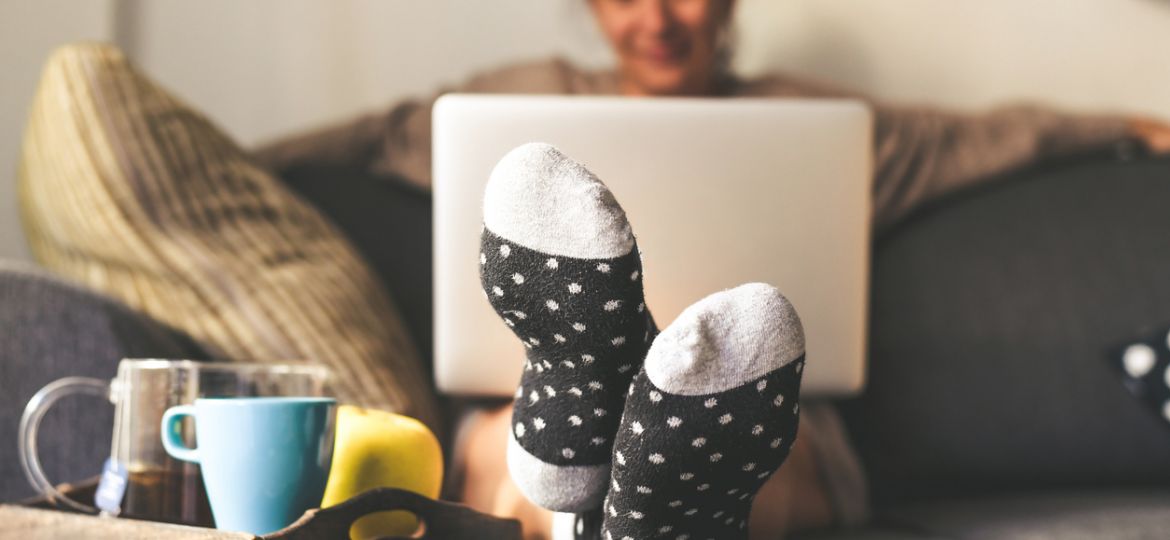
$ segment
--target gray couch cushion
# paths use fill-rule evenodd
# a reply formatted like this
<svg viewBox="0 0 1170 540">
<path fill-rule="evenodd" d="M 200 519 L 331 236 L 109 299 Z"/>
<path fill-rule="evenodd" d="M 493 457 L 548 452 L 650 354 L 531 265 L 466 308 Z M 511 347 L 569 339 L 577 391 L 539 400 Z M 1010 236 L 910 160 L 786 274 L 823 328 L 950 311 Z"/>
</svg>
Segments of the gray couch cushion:
<svg viewBox="0 0 1170 540">
<path fill-rule="evenodd" d="M 878 243 L 874 254 L 869 385 L 863 397 L 844 404 L 844 417 L 870 478 L 874 505 L 880 508 L 904 501 L 987 492 L 1110 486 L 1170 486 L 1170 425 L 1142 408 L 1125 389 L 1106 359 L 1112 348 L 1136 336 L 1140 327 L 1170 323 L 1170 159 L 1129 162 L 1097 161 L 1026 174 L 981 193 L 969 194 L 919 216 Z"/>
<path fill-rule="evenodd" d="M 1103 491 L 1034 494 L 982 499 L 966 499 L 916 504 L 890 509 L 877 517 L 871 525 L 861 529 L 811 532 L 793 536 L 789 540 L 915 540 L 938 539 L 961 540 L 1114 540 L 1165 539 L 1170 531 L 1170 490 L 1141 490 Z"/>
<path fill-rule="evenodd" d="M 815 531 L 786 535 L 785 540 L 954 540 L 949 537 L 933 535 L 924 532 L 900 528 L 896 526 L 884 526 L 875 524 L 870 526 L 850 529 Z"/>
<path fill-rule="evenodd" d="M 1022 495 L 987 499 L 929 503 L 904 507 L 888 513 L 879 521 L 940 537 L 969 540 L 1113 540 L 1164 539 L 1170 536 L 1170 489 L 1132 491 L 1102 491 L 1070 493 Z"/>
<path fill-rule="evenodd" d="M 109 299 L 42 274 L 30 268 L 0 262 L 0 441 L 5 441 L 0 447 L 0 502 L 16 500 L 37 494 L 24 480 L 17 456 L 17 435 L 20 417 L 26 402 L 42 386 L 58 378 L 74 375 L 109 379 L 115 375 L 117 363 L 124 357 L 205 358 L 205 352 L 192 340 Z M 113 407 L 93 398 L 80 397 L 61 401 L 45 417 L 39 439 L 41 458 L 50 480 L 55 482 L 74 481 L 97 475 L 105 458 L 109 456 Z"/>
</svg>

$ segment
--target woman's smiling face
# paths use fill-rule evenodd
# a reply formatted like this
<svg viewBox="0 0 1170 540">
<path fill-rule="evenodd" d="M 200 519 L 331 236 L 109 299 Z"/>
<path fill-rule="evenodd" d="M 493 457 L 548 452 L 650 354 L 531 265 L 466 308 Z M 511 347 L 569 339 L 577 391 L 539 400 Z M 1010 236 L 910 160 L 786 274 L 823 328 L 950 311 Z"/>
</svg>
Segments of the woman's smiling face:
<svg viewBox="0 0 1170 540">
<path fill-rule="evenodd" d="M 600 27 L 618 56 L 624 93 L 639 95 L 702 95 L 712 92 L 718 72 L 719 41 L 730 17 L 734 0 L 590 0 L 590 4 Z"/>
</svg>

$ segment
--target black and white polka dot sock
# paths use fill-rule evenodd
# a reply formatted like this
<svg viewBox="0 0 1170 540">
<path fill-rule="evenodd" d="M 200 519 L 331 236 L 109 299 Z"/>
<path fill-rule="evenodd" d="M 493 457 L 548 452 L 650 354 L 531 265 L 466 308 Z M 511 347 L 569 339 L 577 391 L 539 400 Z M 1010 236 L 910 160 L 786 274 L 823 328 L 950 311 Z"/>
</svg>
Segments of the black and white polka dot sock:
<svg viewBox="0 0 1170 540">
<path fill-rule="evenodd" d="M 643 367 L 632 383 L 615 442 L 611 483 L 603 507 L 602 539 L 608 540 L 663 538 L 699 540 L 745 538 L 753 498 L 761 486 L 785 459 L 797 433 L 799 388 L 804 358 L 804 338 L 800 320 L 791 304 L 772 285 L 750 284 L 709 296 L 686 309 L 652 344 Z"/>
<path fill-rule="evenodd" d="M 532 143 L 509 152 L 494 169 L 485 191 L 480 263 L 482 285 L 494 309 L 528 349 L 513 409 L 513 424 L 507 452 L 509 471 L 523 494 L 535 503 L 553 511 L 576 512 L 599 507 L 608 483 L 613 441 L 630 381 L 639 369 L 657 330 L 643 300 L 641 258 L 625 214 L 608 189 L 593 174 L 549 145 Z"/>
</svg>

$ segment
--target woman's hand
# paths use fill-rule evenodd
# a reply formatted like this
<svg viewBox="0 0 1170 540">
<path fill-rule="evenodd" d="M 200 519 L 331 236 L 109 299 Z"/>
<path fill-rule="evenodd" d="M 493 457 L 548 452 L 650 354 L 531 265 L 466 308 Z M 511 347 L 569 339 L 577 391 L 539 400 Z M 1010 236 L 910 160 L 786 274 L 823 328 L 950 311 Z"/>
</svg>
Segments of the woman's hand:
<svg viewBox="0 0 1170 540">
<path fill-rule="evenodd" d="M 1170 124 L 1155 119 L 1138 117 L 1130 120 L 1130 129 L 1133 136 L 1152 154 L 1170 154 Z"/>
</svg>

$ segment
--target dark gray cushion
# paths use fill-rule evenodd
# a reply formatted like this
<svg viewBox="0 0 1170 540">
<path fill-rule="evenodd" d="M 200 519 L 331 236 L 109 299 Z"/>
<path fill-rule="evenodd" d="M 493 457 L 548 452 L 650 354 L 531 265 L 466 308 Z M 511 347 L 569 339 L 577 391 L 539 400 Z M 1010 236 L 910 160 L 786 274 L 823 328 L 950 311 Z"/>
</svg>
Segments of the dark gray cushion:
<svg viewBox="0 0 1170 540">
<path fill-rule="evenodd" d="M 0 503 L 37 495 L 24 479 L 17 456 L 17 435 L 20 417 L 29 398 L 45 384 L 62 377 L 74 375 L 108 379 L 114 377 L 119 360 L 126 357 L 188 358 L 201 359 L 207 355 L 190 339 L 107 298 L 44 275 L 34 270 L 0 263 L 0 442 Z M 78 397 L 61 401 L 44 418 L 39 439 L 41 459 L 49 479 L 55 483 L 80 480 L 99 474 L 103 460 L 109 456 L 113 414 L 113 406 L 94 398 Z"/>
<path fill-rule="evenodd" d="M 977 194 L 966 194 L 923 213 L 876 243 L 873 262 L 869 383 L 863 396 L 843 404 L 844 418 L 869 475 L 875 507 L 932 497 L 1025 490 L 1111 486 L 1170 486 L 1170 425 L 1147 412 L 1126 391 L 1105 358 L 1118 344 L 1137 336 L 1141 327 L 1170 323 L 1170 159 L 1127 161 L 1098 160 L 1025 173 Z"/>
<path fill-rule="evenodd" d="M 422 356 L 427 374 L 431 374 L 432 352 L 432 219 L 431 196 L 402 180 L 372 175 L 366 171 L 350 168 L 306 164 L 279 171 L 281 181 L 307 200 L 339 227 L 374 271 L 392 297 L 406 327 Z"/>
</svg>

